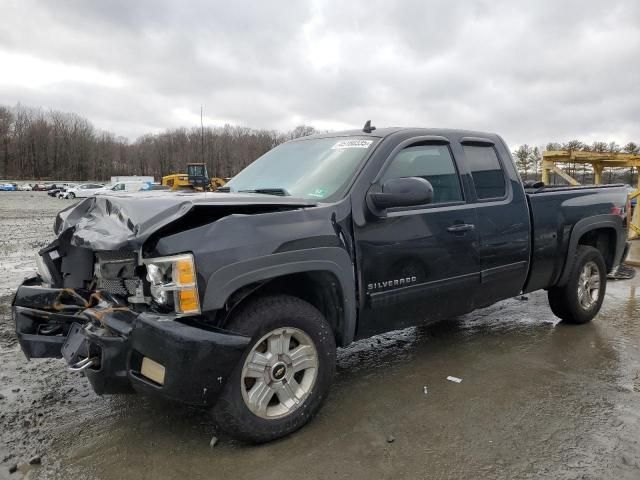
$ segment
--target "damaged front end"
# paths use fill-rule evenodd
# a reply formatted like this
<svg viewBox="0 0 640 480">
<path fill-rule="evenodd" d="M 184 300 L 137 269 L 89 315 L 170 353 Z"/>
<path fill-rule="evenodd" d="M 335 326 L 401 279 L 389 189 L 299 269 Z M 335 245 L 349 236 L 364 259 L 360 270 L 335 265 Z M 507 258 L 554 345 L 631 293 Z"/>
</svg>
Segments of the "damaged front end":
<svg viewBox="0 0 640 480">
<path fill-rule="evenodd" d="M 179 316 L 148 311 L 137 312 L 119 298 L 107 292 L 67 288 L 55 288 L 44 286 L 40 275 L 26 280 L 17 290 L 13 304 L 13 312 L 20 344 L 27 358 L 64 357 L 72 371 L 83 371 L 97 394 L 142 392 L 153 393 L 187 403 L 201 405 L 211 405 L 248 343 L 248 338 L 196 322 L 183 322 Z"/>
<path fill-rule="evenodd" d="M 250 338 L 218 328 L 201 313 L 195 264 L 191 254 L 183 253 L 168 257 L 143 259 L 141 238 L 112 250 L 95 248 L 96 243 L 82 242 L 76 225 L 68 225 L 53 243 L 39 252 L 37 257 L 38 275 L 25 280 L 15 294 L 12 305 L 17 335 L 21 346 L 27 358 L 64 357 L 71 371 L 82 371 L 98 394 L 141 392 L 155 393 L 190 404 L 211 405 L 243 353 Z M 122 248 L 134 245 L 137 249 Z"/>
</svg>

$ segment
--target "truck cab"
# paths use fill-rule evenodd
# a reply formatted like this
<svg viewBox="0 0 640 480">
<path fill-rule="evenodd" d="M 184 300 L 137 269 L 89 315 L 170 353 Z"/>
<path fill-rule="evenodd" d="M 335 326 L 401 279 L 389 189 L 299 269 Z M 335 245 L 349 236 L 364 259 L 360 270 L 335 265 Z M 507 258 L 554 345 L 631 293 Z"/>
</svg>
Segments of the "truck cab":
<svg viewBox="0 0 640 480">
<path fill-rule="evenodd" d="M 187 165 L 187 169 L 188 181 L 191 186 L 196 189 L 205 190 L 209 188 L 210 181 L 207 170 L 206 164 L 202 163 L 191 163 Z"/>
<path fill-rule="evenodd" d="M 450 132 L 445 135 L 428 135 L 407 131 L 400 135 L 393 149 L 370 172 L 370 186 L 363 196 L 365 205 L 354 213 L 354 231 L 356 254 L 360 260 L 360 295 L 369 299 L 360 313 L 363 327 L 357 336 L 364 336 L 389 329 L 390 318 L 397 328 L 458 315 L 519 293 L 527 277 L 530 252 L 528 206 L 523 189 L 508 152 L 499 138 L 493 135 L 469 135 Z M 410 178 L 426 180 L 434 191 L 429 203 L 404 205 L 393 201 L 385 203 L 385 191 L 396 188 L 394 184 Z"/>
</svg>

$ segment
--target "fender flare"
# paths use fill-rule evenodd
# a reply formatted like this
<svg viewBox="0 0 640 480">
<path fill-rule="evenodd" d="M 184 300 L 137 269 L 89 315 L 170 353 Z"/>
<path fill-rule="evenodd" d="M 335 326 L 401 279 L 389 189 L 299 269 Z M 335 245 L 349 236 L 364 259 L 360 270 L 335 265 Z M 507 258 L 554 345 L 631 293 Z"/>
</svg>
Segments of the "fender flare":
<svg viewBox="0 0 640 480">
<path fill-rule="evenodd" d="M 556 283 L 557 286 L 562 286 L 566 284 L 572 267 L 579 240 L 584 234 L 590 231 L 602 228 L 609 228 L 615 230 L 615 249 L 612 266 L 613 267 L 617 265 L 621 259 L 626 241 L 626 235 L 624 235 L 623 220 L 621 217 L 611 214 L 601 214 L 579 220 L 574 226 L 571 232 L 564 266 L 559 279 Z"/>
<path fill-rule="evenodd" d="M 277 253 L 238 262 L 227 265 L 212 273 L 208 279 L 203 301 L 203 311 L 217 310 L 223 308 L 230 296 L 239 289 L 250 284 L 290 274 L 317 271 L 331 272 L 337 279 L 341 290 L 343 303 L 344 319 L 341 331 L 337 333 L 344 345 L 352 342 L 355 336 L 357 318 L 354 267 L 351 258 L 345 249 L 337 247 L 320 247 L 309 249 Z"/>
</svg>

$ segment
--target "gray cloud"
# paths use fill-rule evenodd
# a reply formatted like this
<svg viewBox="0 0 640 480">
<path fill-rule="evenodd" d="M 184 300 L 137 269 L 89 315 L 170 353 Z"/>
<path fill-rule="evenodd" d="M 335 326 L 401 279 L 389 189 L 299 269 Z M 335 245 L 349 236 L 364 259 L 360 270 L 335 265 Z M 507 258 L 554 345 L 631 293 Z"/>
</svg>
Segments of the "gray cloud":
<svg viewBox="0 0 640 480">
<path fill-rule="evenodd" d="M 443 126 L 499 131 L 511 145 L 577 138 L 640 142 L 640 1 L 487 1 L 465 2 L 436 1 L 298 2 L 239 2 L 83 1 L 53 2 L 25 0 L 0 4 L 0 59 L 24 58 L 30 75 L 43 77 L 40 83 L 0 81 L 0 104 L 17 103 L 74 111 L 90 119 L 97 126 L 131 138 L 147 132 L 197 123 L 200 104 L 204 104 L 208 124 L 232 123 L 255 127 L 289 129 L 302 122 L 332 129 L 361 125 L 369 117 L 378 125 Z M 48 81 L 53 67 L 76 73 Z M 17 67 L 5 62 L 1 70 L 8 72 Z"/>
</svg>

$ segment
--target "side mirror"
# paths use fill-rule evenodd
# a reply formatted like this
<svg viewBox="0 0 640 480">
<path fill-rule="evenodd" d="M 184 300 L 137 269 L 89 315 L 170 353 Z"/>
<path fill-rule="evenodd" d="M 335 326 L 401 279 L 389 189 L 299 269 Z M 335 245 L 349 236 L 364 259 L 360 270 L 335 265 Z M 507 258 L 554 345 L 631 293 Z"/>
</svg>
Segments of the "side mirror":
<svg viewBox="0 0 640 480">
<path fill-rule="evenodd" d="M 383 184 L 380 191 L 370 190 L 367 195 L 368 201 L 377 210 L 383 210 L 394 207 L 402 207 L 429 204 L 433 198 L 433 188 L 429 181 L 423 178 L 417 177 L 405 177 L 390 179 Z"/>
</svg>

